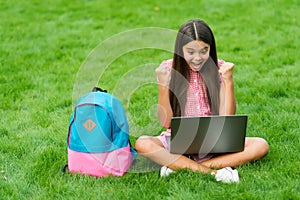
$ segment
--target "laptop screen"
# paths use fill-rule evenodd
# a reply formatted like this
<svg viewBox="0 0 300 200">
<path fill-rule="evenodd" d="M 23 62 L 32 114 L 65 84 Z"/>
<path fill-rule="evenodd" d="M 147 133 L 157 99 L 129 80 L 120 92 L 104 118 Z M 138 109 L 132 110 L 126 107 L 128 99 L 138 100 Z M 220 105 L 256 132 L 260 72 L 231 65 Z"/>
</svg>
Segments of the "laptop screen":
<svg viewBox="0 0 300 200">
<path fill-rule="evenodd" d="M 169 150 L 171 153 L 182 154 L 191 154 L 214 153 L 223 153 L 243 151 L 246 133 L 247 119 L 247 115 L 231 115 L 229 116 L 213 116 L 191 117 L 173 117 L 171 123 L 171 131 L 172 129 L 171 140 L 169 146 Z"/>
</svg>

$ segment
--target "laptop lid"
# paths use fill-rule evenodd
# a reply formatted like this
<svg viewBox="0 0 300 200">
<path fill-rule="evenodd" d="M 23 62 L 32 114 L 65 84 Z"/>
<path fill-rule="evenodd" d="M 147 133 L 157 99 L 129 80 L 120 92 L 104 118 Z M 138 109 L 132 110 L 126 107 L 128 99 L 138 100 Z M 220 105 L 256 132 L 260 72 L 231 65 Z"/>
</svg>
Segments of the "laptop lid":
<svg viewBox="0 0 300 200">
<path fill-rule="evenodd" d="M 220 153 L 239 152 L 244 150 L 244 145 L 246 133 L 247 119 L 247 115 L 232 115 L 230 116 L 212 116 L 190 117 L 173 117 L 171 121 L 171 128 L 172 132 L 170 141 L 169 146 L 169 150 L 171 153 L 182 154 L 197 154 L 216 153 Z"/>
</svg>

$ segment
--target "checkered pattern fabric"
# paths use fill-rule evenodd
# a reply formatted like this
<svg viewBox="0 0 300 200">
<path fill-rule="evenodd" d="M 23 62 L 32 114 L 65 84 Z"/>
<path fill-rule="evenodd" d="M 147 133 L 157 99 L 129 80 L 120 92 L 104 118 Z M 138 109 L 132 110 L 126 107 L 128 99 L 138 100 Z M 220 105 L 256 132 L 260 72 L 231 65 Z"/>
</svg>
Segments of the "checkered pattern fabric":
<svg viewBox="0 0 300 200">
<path fill-rule="evenodd" d="M 208 95 L 206 91 L 206 87 L 203 79 L 199 72 L 197 72 L 190 70 L 190 84 L 187 93 L 187 99 L 185 107 L 185 111 L 184 116 L 204 116 L 211 115 L 211 112 L 209 104 Z M 172 65 L 173 59 L 169 59 L 162 62 L 161 65 L 171 68 L 172 68 Z M 224 62 L 223 60 L 218 60 L 218 67 L 220 67 Z M 221 83 L 223 80 L 222 75 L 220 73 L 220 77 Z"/>
<path fill-rule="evenodd" d="M 195 72 L 191 70 L 190 71 L 190 85 L 187 92 L 187 97 L 184 116 L 202 116 L 211 115 L 211 113 L 207 94 L 204 81 L 199 72 Z"/>
</svg>

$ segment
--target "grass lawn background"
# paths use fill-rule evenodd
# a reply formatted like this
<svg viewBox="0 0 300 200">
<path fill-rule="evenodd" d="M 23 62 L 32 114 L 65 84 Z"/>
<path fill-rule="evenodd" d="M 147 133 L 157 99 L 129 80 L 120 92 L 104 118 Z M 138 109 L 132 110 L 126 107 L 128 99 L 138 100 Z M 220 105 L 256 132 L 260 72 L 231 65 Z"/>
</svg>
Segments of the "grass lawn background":
<svg viewBox="0 0 300 200">
<path fill-rule="evenodd" d="M 0 7 L 0 154 L 0 199 L 236 199 L 300 199 L 299 169 L 300 163 L 299 139 L 300 85 L 299 49 L 300 21 L 299 10 L 300 2 L 295 0 L 278 0 L 272 1 L 262 0 L 246 1 L 242 0 L 194 1 L 110 1 L 106 0 L 50 1 L 8 1 L 0 0 Z M 183 170 L 163 179 L 158 176 L 158 166 L 153 165 L 143 172 L 144 166 L 138 166 L 122 177 L 97 178 L 68 174 L 62 175 L 60 169 L 67 159 L 66 148 L 66 138 L 69 118 L 73 109 L 73 91 L 78 71 L 92 50 L 104 41 L 117 34 L 137 28 L 158 27 L 177 31 L 180 25 L 186 21 L 195 18 L 204 19 L 211 27 L 215 34 L 219 58 L 235 63 L 234 79 L 237 102 L 237 113 L 249 115 L 247 136 L 261 136 L 270 143 L 270 154 L 260 161 L 238 167 L 241 183 L 228 185 L 215 182 L 212 177 Z M 157 86 L 153 83 L 144 85 L 128 93 L 129 99 L 124 104 L 127 114 L 135 125 L 131 131 L 132 143 L 141 134 L 157 135 L 160 129 L 154 111 L 157 99 Z M 131 72 L 139 66 L 148 67 L 154 70 L 162 61 L 171 57 L 171 53 L 163 50 L 147 48 L 128 52 L 112 61 L 108 69 L 99 80 L 99 84 L 113 93 L 117 91 L 118 84 Z M 128 94 L 126 90 L 115 96 Z M 155 79 L 155 73 L 146 76 Z M 148 128 L 157 123 L 153 130 Z"/>
</svg>

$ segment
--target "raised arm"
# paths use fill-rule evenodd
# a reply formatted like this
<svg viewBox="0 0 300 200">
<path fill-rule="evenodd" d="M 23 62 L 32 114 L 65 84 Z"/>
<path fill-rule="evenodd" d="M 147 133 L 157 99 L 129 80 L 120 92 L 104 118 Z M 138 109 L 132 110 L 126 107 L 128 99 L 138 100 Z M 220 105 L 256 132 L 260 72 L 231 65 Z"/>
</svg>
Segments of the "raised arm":
<svg viewBox="0 0 300 200">
<path fill-rule="evenodd" d="M 162 126 L 168 128 L 170 127 L 171 119 L 173 115 L 169 99 L 169 84 L 171 77 L 171 68 L 166 66 L 160 65 L 155 71 L 157 76 L 158 84 L 158 92 L 159 90 L 158 98 L 158 102 L 157 111 L 159 120 Z"/>
<path fill-rule="evenodd" d="M 234 88 L 233 73 L 234 64 L 229 62 L 224 62 L 220 67 L 219 72 L 222 74 L 223 80 L 221 83 L 220 92 L 220 105 L 219 114 L 222 115 L 234 115 L 236 112 L 236 101 L 234 92 Z"/>
</svg>

